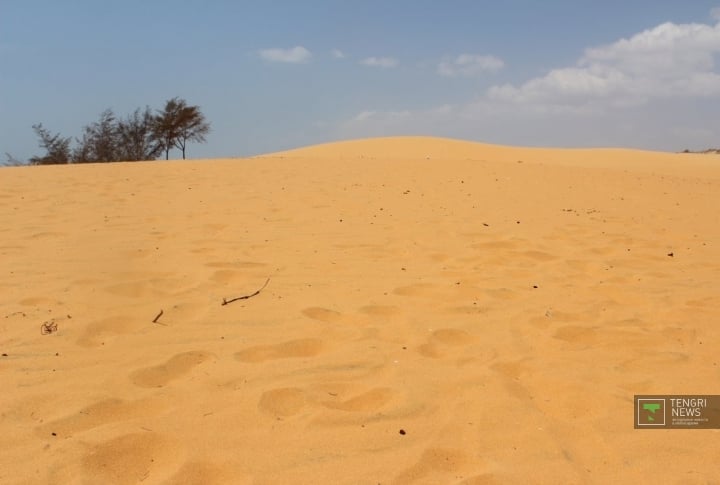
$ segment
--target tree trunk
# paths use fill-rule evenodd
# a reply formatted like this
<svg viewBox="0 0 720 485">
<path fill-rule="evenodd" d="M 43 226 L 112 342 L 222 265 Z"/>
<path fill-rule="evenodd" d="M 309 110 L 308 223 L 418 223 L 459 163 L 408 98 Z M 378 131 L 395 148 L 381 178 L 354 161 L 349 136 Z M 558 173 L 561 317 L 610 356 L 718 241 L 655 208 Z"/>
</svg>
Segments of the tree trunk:
<svg viewBox="0 0 720 485">
<path fill-rule="evenodd" d="M 185 140 L 184 136 L 181 141 L 179 143 L 179 148 L 181 149 L 182 153 L 183 160 L 185 160 L 186 138 Z"/>
</svg>

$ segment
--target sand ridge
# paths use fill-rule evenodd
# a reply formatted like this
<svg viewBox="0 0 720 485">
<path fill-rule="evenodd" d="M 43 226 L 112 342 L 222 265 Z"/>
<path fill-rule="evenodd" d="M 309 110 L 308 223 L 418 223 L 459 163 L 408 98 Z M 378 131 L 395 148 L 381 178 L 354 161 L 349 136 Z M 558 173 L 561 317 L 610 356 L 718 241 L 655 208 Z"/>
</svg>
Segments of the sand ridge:
<svg viewBox="0 0 720 485">
<path fill-rule="evenodd" d="M 249 159 L 0 169 L 0 291 L 0 376 L 0 428 L 7 446 L 0 458 L 0 483 L 377 483 L 418 484 L 643 482 L 702 483 L 720 479 L 715 462 L 720 452 L 720 431 L 648 432 L 632 430 L 632 395 L 647 393 L 720 393 L 719 320 L 720 296 L 720 159 L 713 155 L 681 155 L 623 150 L 561 150 L 500 147 L 443 139 L 405 137 L 336 143 Z M 271 278 L 259 295 L 222 306 L 222 300 L 253 293 Z M 58 331 L 42 336 L 41 324 L 55 322 Z"/>
</svg>

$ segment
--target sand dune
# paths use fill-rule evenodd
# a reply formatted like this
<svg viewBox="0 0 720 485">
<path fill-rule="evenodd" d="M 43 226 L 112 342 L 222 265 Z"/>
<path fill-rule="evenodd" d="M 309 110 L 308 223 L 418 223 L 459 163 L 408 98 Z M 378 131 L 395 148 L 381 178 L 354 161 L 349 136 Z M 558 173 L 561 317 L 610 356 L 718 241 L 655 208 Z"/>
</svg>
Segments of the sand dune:
<svg viewBox="0 0 720 485">
<path fill-rule="evenodd" d="M 621 150 L 558 150 L 503 147 L 431 138 L 390 138 L 336 143 L 248 159 L 13 168 L 0 169 L 0 371 L 3 387 L 0 397 L 0 483 L 318 484 L 643 483 L 707 483 L 719 480 L 720 431 L 634 431 L 632 395 L 659 393 L 720 393 L 720 157 Z M 258 295 L 223 305 L 223 300 L 250 295 L 271 279 Z"/>
</svg>

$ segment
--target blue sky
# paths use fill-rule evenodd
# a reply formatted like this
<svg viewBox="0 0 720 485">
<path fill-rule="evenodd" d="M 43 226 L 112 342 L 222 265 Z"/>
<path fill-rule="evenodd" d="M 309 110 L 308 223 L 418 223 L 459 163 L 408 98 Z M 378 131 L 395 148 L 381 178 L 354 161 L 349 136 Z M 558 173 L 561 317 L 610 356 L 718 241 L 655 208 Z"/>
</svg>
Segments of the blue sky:
<svg viewBox="0 0 720 485">
<path fill-rule="evenodd" d="M 213 126 L 207 144 L 189 146 L 189 157 L 245 156 L 340 139 L 407 134 L 446 136 L 500 144 L 539 146 L 620 146 L 676 151 L 720 146 L 720 72 L 717 66 L 720 43 L 720 1 L 607 0 L 485 1 L 480 0 L 232 1 L 157 0 L 110 2 L 71 0 L 0 0 L 0 150 L 23 160 L 40 152 L 31 125 L 40 122 L 51 131 L 75 137 L 107 107 L 122 115 L 146 105 L 159 109 L 168 98 L 179 96 L 200 107 Z"/>
</svg>

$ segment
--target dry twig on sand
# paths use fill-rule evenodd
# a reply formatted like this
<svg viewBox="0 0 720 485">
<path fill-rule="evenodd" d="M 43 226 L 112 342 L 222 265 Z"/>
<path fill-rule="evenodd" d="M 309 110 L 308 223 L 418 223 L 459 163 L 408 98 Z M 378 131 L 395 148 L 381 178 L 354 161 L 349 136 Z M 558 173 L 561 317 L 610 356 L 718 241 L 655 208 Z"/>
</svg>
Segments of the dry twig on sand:
<svg viewBox="0 0 720 485">
<path fill-rule="evenodd" d="M 264 285 L 259 289 L 253 293 L 249 295 L 242 296 L 230 299 L 230 300 L 223 299 L 222 306 L 226 305 L 235 301 L 241 300 L 248 299 L 257 295 L 267 286 L 270 280 L 269 276 Z"/>
<path fill-rule="evenodd" d="M 152 320 L 152 323 L 158 323 L 162 325 L 165 325 L 158 321 L 159 319 L 163 314 L 164 313 L 162 309 L 161 309 L 157 316 Z"/>
<path fill-rule="evenodd" d="M 42 335 L 46 335 L 51 334 L 57 331 L 58 329 L 58 324 L 52 320 L 45 322 L 41 325 L 41 329 L 40 330 Z"/>
</svg>

